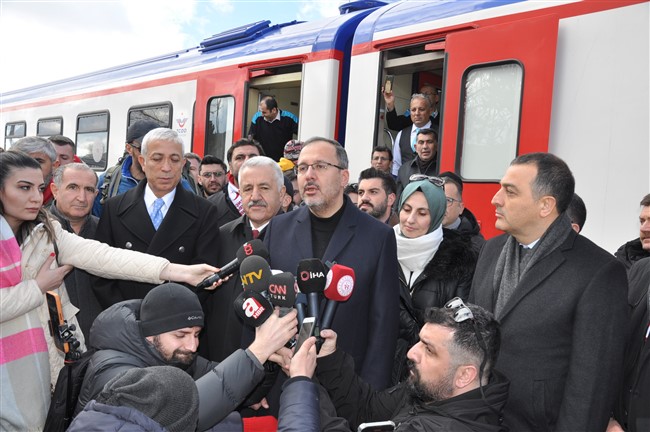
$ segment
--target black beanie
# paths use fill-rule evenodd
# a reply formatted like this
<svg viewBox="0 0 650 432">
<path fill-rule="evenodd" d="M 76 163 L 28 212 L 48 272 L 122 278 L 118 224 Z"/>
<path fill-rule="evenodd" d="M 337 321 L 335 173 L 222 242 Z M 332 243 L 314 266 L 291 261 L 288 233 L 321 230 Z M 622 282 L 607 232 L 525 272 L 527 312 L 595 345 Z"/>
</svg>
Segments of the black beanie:
<svg viewBox="0 0 650 432">
<path fill-rule="evenodd" d="M 196 294 L 184 286 L 174 283 L 166 283 L 153 288 L 144 298 L 140 307 L 140 325 L 143 336 L 152 336 L 188 327 L 198 326 L 203 327 L 204 323 L 204 314 L 199 300 Z"/>
<path fill-rule="evenodd" d="M 133 368 L 114 377 L 105 385 L 101 393 L 97 396 L 96 401 L 107 405 L 129 407 L 137 410 L 153 420 L 170 432 L 194 431 L 197 425 L 198 417 L 198 390 L 192 377 L 184 371 L 178 368 L 170 366 L 155 366 L 144 368 Z"/>
</svg>

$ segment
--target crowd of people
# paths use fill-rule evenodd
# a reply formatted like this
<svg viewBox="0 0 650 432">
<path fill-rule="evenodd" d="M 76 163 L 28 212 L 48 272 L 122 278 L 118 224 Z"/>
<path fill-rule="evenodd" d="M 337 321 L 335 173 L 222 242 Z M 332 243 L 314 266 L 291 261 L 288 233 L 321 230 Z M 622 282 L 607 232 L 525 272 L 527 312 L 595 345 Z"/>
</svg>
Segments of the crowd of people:
<svg viewBox="0 0 650 432">
<path fill-rule="evenodd" d="M 650 352 L 648 348 L 650 271 L 650 193 L 640 200 L 640 237 L 624 243 L 614 257 L 579 233 L 586 222 L 586 205 L 574 192 L 576 181 L 565 161 L 549 153 L 523 154 L 510 163 L 491 202 L 496 210 L 496 227 L 505 234 L 486 241 L 474 214 L 464 205 L 462 177 L 437 169 L 439 90 L 426 84 L 411 99 L 408 115 L 397 115 L 393 94 L 384 91 L 388 125 L 398 133 L 394 148 L 377 146 L 358 179 L 350 179 L 347 152 L 337 141 L 319 136 L 297 142 L 297 116 L 280 109 L 274 97 L 263 98 L 246 137 L 232 143 L 225 158 L 184 152 L 184 143 L 176 132 L 149 121 L 136 121 L 127 130 L 124 158 L 100 176 L 76 158 L 72 141 L 65 137 L 26 137 L 0 156 L 0 311 L 1 383 L 0 430 L 41 430 L 44 426 L 53 387 L 66 359 L 49 330 L 49 313 L 44 294 L 52 290 L 60 296 L 63 312 L 81 351 L 92 350 L 70 431 L 100 426 L 117 430 L 254 430 L 349 431 L 364 423 L 391 420 L 399 431 L 641 431 L 650 429 Z M 310 338 L 297 350 L 289 348 L 299 329 L 298 313 L 274 311 L 260 326 L 252 329 L 232 307 L 246 284 L 236 275 L 199 290 L 195 287 L 236 257 L 243 244 L 258 239 L 265 244 L 271 269 L 294 273 L 303 260 L 315 258 L 331 266 L 335 262 L 355 270 L 354 293 L 339 304 L 331 326 Z"/>
</svg>

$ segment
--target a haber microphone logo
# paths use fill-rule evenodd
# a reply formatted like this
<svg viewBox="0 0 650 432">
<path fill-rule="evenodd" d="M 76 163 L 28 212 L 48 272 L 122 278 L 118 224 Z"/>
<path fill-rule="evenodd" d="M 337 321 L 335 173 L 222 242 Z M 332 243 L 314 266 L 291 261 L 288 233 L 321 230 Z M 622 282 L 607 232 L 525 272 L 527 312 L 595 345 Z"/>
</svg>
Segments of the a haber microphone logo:
<svg viewBox="0 0 650 432">
<path fill-rule="evenodd" d="M 345 275 L 338 281 L 336 289 L 340 296 L 345 297 L 349 296 L 353 290 L 354 284 L 354 278 L 349 275 Z"/>
<path fill-rule="evenodd" d="M 313 278 L 321 278 L 325 276 L 323 272 L 319 272 L 301 271 L 299 275 L 302 281 L 306 281 Z"/>
<path fill-rule="evenodd" d="M 264 312 L 265 308 L 255 299 L 251 297 L 246 299 L 243 303 L 242 307 L 247 317 L 256 319 Z"/>
</svg>

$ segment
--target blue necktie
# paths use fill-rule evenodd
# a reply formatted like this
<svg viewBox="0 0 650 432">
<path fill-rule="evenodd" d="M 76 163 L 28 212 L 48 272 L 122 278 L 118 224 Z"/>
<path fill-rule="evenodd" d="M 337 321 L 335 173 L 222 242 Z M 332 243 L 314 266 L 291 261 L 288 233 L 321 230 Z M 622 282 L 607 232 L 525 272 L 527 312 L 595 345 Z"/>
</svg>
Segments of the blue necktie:
<svg viewBox="0 0 650 432">
<path fill-rule="evenodd" d="M 416 152 L 415 149 L 415 145 L 417 141 L 417 136 L 420 131 L 420 128 L 416 128 L 415 131 L 415 133 L 411 143 L 411 147 L 414 153 Z"/>
<path fill-rule="evenodd" d="M 164 200 L 162 198 L 158 198 L 154 201 L 152 213 L 151 217 L 154 228 L 157 230 L 162 222 L 163 218 L 163 215 L 161 210 L 164 204 Z"/>
</svg>

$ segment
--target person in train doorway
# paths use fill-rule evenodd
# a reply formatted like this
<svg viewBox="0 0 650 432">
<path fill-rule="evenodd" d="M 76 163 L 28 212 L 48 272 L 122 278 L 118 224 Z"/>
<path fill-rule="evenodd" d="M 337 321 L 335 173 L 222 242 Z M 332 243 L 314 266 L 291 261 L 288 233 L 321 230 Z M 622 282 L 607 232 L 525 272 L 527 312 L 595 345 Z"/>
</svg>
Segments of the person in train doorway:
<svg viewBox="0 0 650 432">
<path fill-rule="evenodd" d="M 417 138 L 420 131 L 424 129 L 432 129 L 432 120 L 430 116 L 432 109 L 431 101 L 423 94 L 415 94 L 411 96 L 410 109 L 412 124 L 402 129 L 397 135 L 393 147 L 393 159 L 392 174 L 399 176 L 399 170 L 401 166 L 407 165 L 415 158 L 417 150 L 416 151 Z M 437 131 L 436 133 L 436 143 L 437 141 Z"/>
<path fill-rule="evenodd" d="M 505 424 L 513 431 L 549 430 L 558 431 L 605 431 L 623 375 L 623 357 L 629 322 L 628 285 L 624 266 L 610 254 L 573 230 L 566 210 L 574 194 L 575 180 L 567 164 L 551 153 L 530 153 L 519 156 L 512 161 L 500 183 L 500 188 L 492 199 L 496 214 L 496 228 L 506 233 L 487 241 L 481 250 L 474 275 L 469 301 L 492 311 L 501 324 L 502 344 L 496 367 L 504 372 L 510 380 L 510 396 L 504 412 Z"/>
<path fill-rule="evenodd" d="M 245 214 L 239 189 L 238 177 L 241 166 L 249 159 L 258 156 L 265 156 L 264 151 L 259 143 L 251 139 L 243 138 L 233 143 L 227 152 L 227 160 L 231 171 L 227 175 L 227 182 L 220 192 L 214 193 L 207 200 L 217 207 L 217 226 L 220 227 L 227 223 L 236 219 Z"/>
<path fill-rule="evenodd" d="M 161 126 L 159 123 L 149 120 L 137 120 L 128 127 L 125 148 L 125 152 L 116 165 L 108 169 L 104 174 L 100 175 L 98 182 L 98 188 L 99 192 L 94 202 L 92 213 L 94 216 L 101 217 L 103 209 L 103 205 L 107 199 L 122 194 L 135 187 L 146 177 L 138 158 L 139 157 L 143 138 L 150 131 Z M 189 190 L 193 190 L 192 186 L 184 178 L 182 184 L 185 189 Z"/>
<path fill-rule="evenodd" d="M 393 92 L 382 88 L 382 93 L 384 97 L 386 112 L 386 123 L 388 128 L 392 130 L 399 131 L 413 124 L 410 114 L 410 109 L 407 109 L 403 115 L 399 115 L 395 107 L 395 98 Z M 432 127 L 437 131 L 439 130 L 440 110 L 440 99 L 441 91 L 430 84 L 426 83 L 420 89 L 419 93 L 425 95 L 429 100 L 432 107 L 432 111 L 430 117 L 432 123 Z"/>
<path fill-rule="evenodd" d="M 424 128 L 419 130 L 416 135 L 415 150 L 416 154 L 414 159 L 400 167 L 397 180 L 398 190 L 398 202 L 403 190 L 410 181 L 411 176 L 416 174 L 428 176 L 433 176 L 437 175 L 437 161 L 438 135 L 436 131 L 430 128 Z"/>
<path fill-rule="evenodd" d="M 293 114 L 279 108 L 277 100 L 271 96 L 267 96 L 261 99 L 259 106 L 259 111 L 253 118 L 248 133 L 248 138 L 253 139 L 259 142 L 264 150 L 265 155 L 277 162 L 284 156 L 284 148 L 286 143 L 294 138 L 298 131 L 298 118 Z"/>
<path fill-rule="evenodd" d="M 150 254 L 168 259 L 172 262 L 184 264 L 205 263 L 216 266 L 220 261 L 215 248 L 219 241 L 216 209 L 205 199 L 184 188 L 181 184 L 181 175 L 184 163 L 182 138 L 173 130 L 165 128 L 156 128 L 146 134 L 138 151 L 138 161 L 145 173 L 145 179 L 132 189 L 105 202 L 104 209 L 97 228 L 96 239 L 111 246 Z M 94 285 L 96 295 L 104 309 L 122 300 L 142 298 L 155 286 L 138 282 L 100 279 Z M 200 296 L 208 294 L 201 291 Z"/>
</svg>

